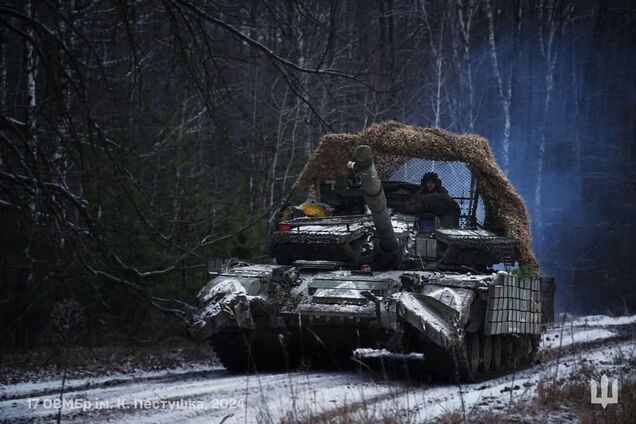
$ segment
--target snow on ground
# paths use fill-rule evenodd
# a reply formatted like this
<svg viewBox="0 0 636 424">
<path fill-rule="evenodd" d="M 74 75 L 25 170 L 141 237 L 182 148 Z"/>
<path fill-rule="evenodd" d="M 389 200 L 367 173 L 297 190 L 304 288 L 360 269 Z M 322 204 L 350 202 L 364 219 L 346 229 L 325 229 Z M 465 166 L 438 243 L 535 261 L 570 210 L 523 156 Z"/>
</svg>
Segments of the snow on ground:
<svg viewBox="0 0 636 424">
<path fill-rule="evenodd" d="M 381 405 L 376 409 L 382 411 L 397 404 L 396 412 L 401 412 L 409 416 L 413 422 L 425 422 L 450 411 L 466 410 L 469 414 L 479 409 L 487 410 L 491 409 L 500 410 L 505 410 L 510 404 L 514 404 L 534 396 L 537 384 L 542 378 L 558 376 L 559 379 L 580 371 L 579 364 L 584 361 L 597 367 L 610 368 L 613 359 L 618 352 L 632 351 L 636 350 L 636 341 L 630 340 L 576 353 L 562 357 L 559 361 L 552 361 L 544 365 L 539 365 L 516 373 L 493 379 L 482 383 L 463 385 L 459 387 L 448 386 L 431 388 L 423 391 L 416 390 L 408 392 L 398 398 L 385 401 L 386 405 Z"/>
<path fill-rule="evenodd" d="M 168 370 L 145 372 L 136 372 L 129 374 L 114 372 L 101 377 L 94 377 L 67 379 L 64 383 L 65 390 L 74 390 L 91 387 L 97 387 L 107 385 L 122 384 L 139 380 L 153 380 L 185 378 L 192 374 L 200 373 L 215 370 L 222 369 L 222 366 L 186 366 L 188 365 Z M 62 386 L 62 376 L 57 376 L 54 378 L 33 382 L 30 381 L 17 384 L 5 385 L 0 386 L 0 400 L 24 397 L 55 392 L 59 393 Z"/>
<path fill-rule="evenodd" d="M 353 351 L 353 356 L 357 358 L 388 358 L 399 359 L 420 360 L 424 360 L 424 354 L 420 353 L 410 352 L 412 353 L 392 353 L 385 349 L 378 349 L 360 348 Z"/>
<path fill-rule="evenodd" d="M 566 319 L 565 322 L 566 325 L 581 326 L 615 326 L 632 324 L 636 323 L 636 315 L 628 316 L 623 316 L 613 317 L 602 315 L 592 315 L 588 316 L 578 317 L 570 320 Z"/>
<path fill-rule="evenodd" d="M 578 328 L 573 330 L 569 329 L 552 331 L 543 335 L 542 338 L 542 344 L 544 349 L 550 349 L 561 348 L 572 345 L 577 344 L 612 338 L 616 336 L 616 332 L 602 328 L 584 329 Z"/>
<path fill-rule="evenodd" d="M 632 316 L 611 317 L 600 315 L 595 315 L 591 316 L 579 317 L 571 319 L 566 316 L 562 321 L 556 324 L 542 334 L 542 349 L 548 349 L 563 348 L 568 346 L 612 338 L 618 335 L 616 331 L 619 327 L 636 323 L 636 315 Z"/>
<path fill-rule="evenodd" d="M 609 368 L 618 349 L 632 354 L 636 349 L 636 340 L 615 340 L 621 326 L 636 322 L 636 316 L 614 318 L 599 316 L 573 319 L 550 329 L 543 336 L 543 350 L 556 352 L 564 347 L 578 346 L 575 353 L 566 349 L 563 355 L 528 369 L 480 383 L 467 385 L 416 385 L 401 381 L 378 379 L 373 372 L 300 372 L 251 375 L 234 375 L 219 367 L 201 365 L 154 372 L 135 372 L 66 381 L 63 403 L 59 403 L 61 380 L 40 381 L 0 386 L 0 422 L 54 422 L 61 404 L 62 422 L 93 423 L 170 423 L 182 421 L 189 424 L 218 422 L 233 423 L 277 422 L 285 416 L 304 417 L 320 415 L 361 403 L 367 405 L 366 412 L 379 417 L 386 415 L 407 417 L 416 422 L 422 422 L 454 410 L 474 411 L 481 408 L 505 410 L 510 403 L 534 396 L 537 382 L 545 376 L 566 376 L 577 371 L 582 359 Z M 363 356 L 386 356 L 386 352 L 365 351 Z"/>
</svg>

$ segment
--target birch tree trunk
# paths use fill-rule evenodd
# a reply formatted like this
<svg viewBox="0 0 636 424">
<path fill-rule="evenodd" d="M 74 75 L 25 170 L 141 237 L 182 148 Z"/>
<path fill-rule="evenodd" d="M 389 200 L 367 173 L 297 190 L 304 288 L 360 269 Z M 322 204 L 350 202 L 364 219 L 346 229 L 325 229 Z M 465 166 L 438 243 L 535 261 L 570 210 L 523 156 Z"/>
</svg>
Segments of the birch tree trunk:
<svg viewBox="0 0 636 424">
<path fill-rule="evenodd" d="M 463 73 L 464 87 L 466 91 L 467 99 L 466 113 L 467 119 L 467 132 L 474 132 L 474 92 L 472 76 L 471 47 L 471 32 L 474 14 L 476 7 L 473 0 L 468 0 L 465 5 L 463 0 L 457 0 L 456 3 L 457 16 L 459 25 L 459 30 L 462 41 L 462 55 Z"/>
<path fill-rule="evenodd" d="M 35 54 L 33 43 L 29 40 L 25 40 L 26 89 L 25 95 L 26 99 L 26 107 L 25 120 L 33 145 L 33 154 L 37 159 L 36 134 L 36 117 L 35 110 L 37 103 L 36 91 L 37 65 L 37 60 Z M 25 11 L 28 16 L 32 18 L 33 14 L 32 5 L 30 0 L 25 2 Z M 25 31 L 31 40 L 34 35 L 33 28 L 30 24 Z"/>
<path fill-rule="evenodd" d="M 504 84 L 500 69 L 496 44 L 494 20 L 492 8 L 491 0 L 486 0 L 485 3 L 486 14 L 488 19 L 488 32 L 489 50 L 494 77 L 496 82 L 499 99 L 503 110 L 504 118 L 504 123 L 502 145 L 502 153 L 501 166 L 504 173 L 508 175 L 510 148 L 511 120 L 511 111 L 512 89 L 510 76 Z"/>
<path fill-rule="evenodd" d="M 442 22 L 438 31 L 439 36 L 436 44 L 433 38 L 433 32 L 430 23 L 428 10 L 426 8 L 426 2 L 422 1 L 421 5 L 425 22 L 429 36 L 429 46 L 434 57 L 435 89 L 433 95 L 432 106 L 434 118 L 433 121 L 435 127 L 440 127 L 441 123 L 441 113 L 442 91 L 445 80 L 445 74 L 443 70 L 443 57 L 442 53 L 443 45 L 444 23 Z"/>
<path fill-rule="evenodd" d="M 285 109 L 287 104 L 289 92 L 289 88 L 285 87 L 285 92 L 278 115 L 277 125 L 276 129 L 274 150 L 270 173 L 271 183 L 269 189 L 270 189 L 268 206 L 271 208 L 275 204 L 275 199 L 277 180 L 277 169 L 279 158 L 281 152 L 285 130 L 284 128 L 285 124 L 283 121 L 285 114 Z"/>
<path fill-rule="evenodd" d="M 295 102 L 295 115 L 293 119 L 292 128 L 290 139 L 290 151 L 288 160 L 283 178 L 282 189 L 283 196 L 285 195 L 287 190 L 287 181 L 290 175 L 290 171 L 295 158 L 296 144 L 296 134 L 298 126 L 299 118 L 301 107 L 299 100 L 296 97 Z"/>
</svg>

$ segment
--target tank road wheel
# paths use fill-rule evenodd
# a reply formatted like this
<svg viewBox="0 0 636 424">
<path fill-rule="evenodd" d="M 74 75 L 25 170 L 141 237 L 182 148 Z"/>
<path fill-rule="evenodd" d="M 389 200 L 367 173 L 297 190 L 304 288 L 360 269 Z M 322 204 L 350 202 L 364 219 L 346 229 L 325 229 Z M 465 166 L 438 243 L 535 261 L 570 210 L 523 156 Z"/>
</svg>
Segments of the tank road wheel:
<svg viewBox="0 0 636 424">
<path fill-rule="evenodd" d="M 514 370 L 518 366 L 519 362 L 518 354 L 513 336 L 502 336 L 502 349 L 504 369 L 507 371 Z"/>
<path fill-rule="evenodd" d="M 537 356 L 539 349 L 541 341 L 541 336 L 536 334 L 532 334 L 534 335 L 530 335 L 531 343 L 531 357 L 530 359 L 533 366 L 536 362 Z"/>
<path fill-rule="evenodd" d="M 492 369 L 492 337 L 487 335 L 480 335 L 481 359 L 481 371 L 484 375 L 488 375 Z"/>
<path fill-rule="evenodd" d="M 517 353 L 519 360 L 519 365 L 524 366 L 529 366 L 533 364 L 537 354 L 540 338 L 533 334 L 522 334 L 515 340 L 516 344 Z"/>
<path fill-rule="evenodd" d="M 249 342 L 246 337 L 242 337 L 241 334 L 224 334 L 214 336 L 211 340 L 212 347 L 217 357 L 221 363 L 228 371 L 241 373 L 246 372 L 251 368 L 250 361 L 250 348 L 248 345 Z"/>
<path fill-rule="evenodd" d="M 351 358 L 353 354 L 353 350 L 336 350 L 326 351 L 323 347 L 322 351 L 314 352 L 309 356 L 310 366 L 309 368 L 313 370 L 336 370 L 347 369 L 353 365 Z"/>
<path fill-rule="evenodd" d="M 479 369 L 481 361 L 481 356 L 479 334 L 473 333 L 465 333 L 464 338 L 464 343 L 461 345 L 456 347 L 453 352 L 454 372 L 458 383 L 468 383 L 475 382 L 478 378 L 480 373 Z"/>
<path fill-rule="evenodd" d="M 292 349 L 282 345 L 278 340 L 272 338 L 271 343 L 262 341 L 255 342 L 249 334 L 221 334 L 214 336 L 211 340 L 211 344 L 220 362 L 227 370 L 240 373 L 254 371 L 286 370 L 293 369 L 297 366 L 297 356 Z"/>
<path fill-rule="evenodd" d="M 480 364 L 481 360 L 480 339 L 479 335 L 476 333 L 467 333 L 467 344 L 466 342 L 467 350 L 467 356 L 468 364 L 470 371 L 473 375 L 476 375 L 479 369 Z"/>
<path fill-rule="evenodd" d="M 502 340 L 502 336 L 498 334 L 491 336 L 491 349 L 492 353 L 491 364 L 491 370 L 496 373 L 502 370 L 503 355 Z"/>
<path fill-rule="evenodd" d="M 521 367 L 526 367 L 532 365 L 535 359 L 536 354 L 538 350 L 538 337 L 531 334 L 515 334 L 511 335 L 502 336 L 503 358 L 505 369 L 509 371 L 515 370 Z"/>
<path fill-rule="evenodd" d="M 531 350 L 530 341 L 528 335 L 522 334 L 515 337 L 514 342 L 515 346 L 515 350 L 517 357 L 518 365 L 522 367 L 526 365 L 530 362 Z"/>
</svg>

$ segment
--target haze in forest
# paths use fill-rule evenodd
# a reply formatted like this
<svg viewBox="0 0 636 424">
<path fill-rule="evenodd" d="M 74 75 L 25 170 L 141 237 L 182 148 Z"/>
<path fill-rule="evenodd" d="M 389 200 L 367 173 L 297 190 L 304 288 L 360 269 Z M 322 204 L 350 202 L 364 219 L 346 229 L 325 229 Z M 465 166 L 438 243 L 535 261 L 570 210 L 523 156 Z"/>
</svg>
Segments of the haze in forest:
<svg viewBox="0 0 636 424">
<path fill-rule="evenodd" d="M 263 260 L 267 217 L 285 195 L 321 136 L 330 132 L 356 132 L 376 122 L 393 120 L 419 126 L 436 126 L 460 133 L 475 133 L 488 137 L 499 164 L 528 203 L 534 244 L 543 272 L 557 276 L 559 310 L 569 312 L 634 312 L 636 297 L 631 269 L 636 231 L 634 216 L 636 142 L 636 9 L 631 1 L 424 1 L 199 2 L 183 0 L 138 2 L 0 1 L 0 268 L 2 336 L 11 347 L 29 346 L 60 335 L 45 331 L 57 321 L 74 323 L 74 337 L 121 338 L 176 332 L 179 324 L 166 325 L 162 311 L 170 311 L 179 299 L 190 301 L 205 279 L 207 258 L 214 256 Z"/>
</svg>

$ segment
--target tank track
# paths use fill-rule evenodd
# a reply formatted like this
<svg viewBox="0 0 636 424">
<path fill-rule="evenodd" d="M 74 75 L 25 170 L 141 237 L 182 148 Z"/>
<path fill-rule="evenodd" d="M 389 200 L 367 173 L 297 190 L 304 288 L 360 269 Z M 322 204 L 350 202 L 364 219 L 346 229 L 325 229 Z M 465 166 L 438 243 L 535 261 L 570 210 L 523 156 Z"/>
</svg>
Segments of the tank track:
<svg viewBox="0 0 636 424">
<path fill-rule="evenodd" d="M 519 334 L 487 336 L 480 332 L 472 333 L 464 333 L 463 338 L 453 345 L 445 349 L 435 344 L 426 341 L 422 335 L 409 324 L 404 327 L 405 334 L 403 349 L 404 353 L 415 352 L 422 352 L 427 363 L 422 378 L 428 378 L 441 382 L 466 383 L 477 382 L 513 372 L 533 365 L 538 351 L 540 336 L 532 334 Z"/>
<path fill-rule="evenodd" d="M 455 378 L 461 382 L 477 382 L 531 366 L 534 364 L 538 350 L 540 340 L 539 336 L 532 334 L 497 335 L 489 336 L 478 333 L 465 333 L 464 343 L 453 348 L 453 357 L 455 364 Z"/>
<path fill-rule="evenodd" d="M 464 383 L 478 382 L 528 367 L 534 364 L 539 345 L 540 337 L 532 334 L 499 335 L 489 336 L 479 333 L 465 333 L 463 342 L 446 350 L 430 345 L 426 346 L 418 345 L 411 346 L 409 350 L 422 351 L 429 362 L 429 372 L 434 379 L 447 380 Z M 211 340 L 211 344 L 221 364 L 230 371 L 239 373 L 269 371 L 294 370 L 299 366 L 312 369 L 337 368 L 347 368 L 348 360 L 341 352 L 334 352 L 328 356 L 319 354 L 321 349 L 310 349 L 314 352 L 303 355 L 296 349 L 279 342 L 273 336 L 267 339 L 260 338 L 256 340 L 253 334 L 248 332 L 234 332 L 215 335 Z"/>
<path fill-rule="evenodd" d="M 211 345 L 218 359 L 227 370 L 240 373 L 295 369 L 298 363 L 297 355 L 293 350 L 285 347 L 274 337 L 269 340 L 255 339 L 254 334 L 249 332 L 237 332 L 233 333 L 224 333 L 213 336 L 210 340 Z"/>
</svg>

